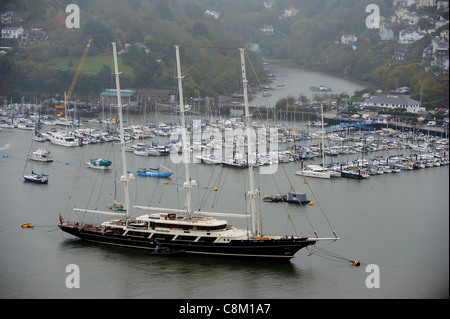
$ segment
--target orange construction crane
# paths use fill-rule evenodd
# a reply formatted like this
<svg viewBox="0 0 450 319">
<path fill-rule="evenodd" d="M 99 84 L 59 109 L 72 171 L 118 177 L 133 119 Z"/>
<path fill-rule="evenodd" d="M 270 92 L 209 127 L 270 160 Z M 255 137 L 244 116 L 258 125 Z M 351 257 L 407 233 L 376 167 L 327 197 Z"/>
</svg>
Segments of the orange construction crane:
<svg viewBox="0 0 450 319">
<path fill-rule="evenodd" d="M 72 93 L 76 83 L 81 71 L 81 69 L 83 65 L 89 50 L 93 38 L 90 38 L 88 43 L 85 49 L 84 50 L 83 54 L 77 69 L 68 91 L 66 97 L 64 104 L 64 109 L 66 105 L 66 104 L 70 97 Z"/>
</svg>

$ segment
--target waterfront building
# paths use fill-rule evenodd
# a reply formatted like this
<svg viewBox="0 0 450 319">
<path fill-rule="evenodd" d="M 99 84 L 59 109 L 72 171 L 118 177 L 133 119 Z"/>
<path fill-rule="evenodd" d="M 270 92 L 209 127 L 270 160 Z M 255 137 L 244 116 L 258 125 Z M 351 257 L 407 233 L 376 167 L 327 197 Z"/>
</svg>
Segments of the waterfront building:
<svg viewBox="0 0 450 319">
<path fill-rule="evenodd" d="M 388 96 L 384 97 L 380 96 L 376 96 L 365 100 L 362 104 L 364 108 L 375 109 L 403 109 L 409 113 L 417 113 L 426 111 L 425 107 L 421 107 L 421 103 L 415 100 L 408 97 L 404 97 Z"/>
</svg>

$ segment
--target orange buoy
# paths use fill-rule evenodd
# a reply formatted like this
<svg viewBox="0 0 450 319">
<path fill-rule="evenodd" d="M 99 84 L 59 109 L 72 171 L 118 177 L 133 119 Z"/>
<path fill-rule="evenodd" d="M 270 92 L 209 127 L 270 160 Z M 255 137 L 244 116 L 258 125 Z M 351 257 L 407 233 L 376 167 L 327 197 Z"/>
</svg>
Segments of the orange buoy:
<svg viewBox="0 0 450 319">
<path fill-rule="evenodd" d="M 360 266 L 360 262 L 357 260 L 353 262 L 353 265 L 356 266 Z"/>
</svg>

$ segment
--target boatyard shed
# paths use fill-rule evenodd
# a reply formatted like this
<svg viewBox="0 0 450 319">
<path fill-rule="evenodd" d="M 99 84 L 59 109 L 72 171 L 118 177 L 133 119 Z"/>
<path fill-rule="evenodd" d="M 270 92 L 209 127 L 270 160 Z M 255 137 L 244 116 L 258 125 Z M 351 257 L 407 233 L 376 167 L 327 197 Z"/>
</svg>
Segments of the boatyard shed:
<svg viewBox="0 0 450 319">
<path fill-rule="evenodd" d="M 126 89 L 122 89 L 121 91 L 120 89 L 121 95 L 122 105 L 136 106 L 137 104 L 138 99 L 137 97 L 136 90 Z M 104 103 L 104 105 L 112 106 L 113 107 L 117 107 L 117 96 L 116 89 L 105 89 L 100 95 L 102 103 Z"/>
</svg>

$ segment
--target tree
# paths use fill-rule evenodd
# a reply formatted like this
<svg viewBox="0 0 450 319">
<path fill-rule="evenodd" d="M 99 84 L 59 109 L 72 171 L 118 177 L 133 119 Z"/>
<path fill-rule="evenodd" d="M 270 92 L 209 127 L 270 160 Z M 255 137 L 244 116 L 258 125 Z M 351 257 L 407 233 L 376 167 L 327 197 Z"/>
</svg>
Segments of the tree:
<svg viewBox="0 0 450 319">
<path fill-rule="evenodd" d="M 309 104 L 309 100 L 306 96 L 305 94 L 301 93 L 300 94 L 298 98 L 298 100 L 302 105 L 303 106 L 307 104 Z"/>
</svg>

